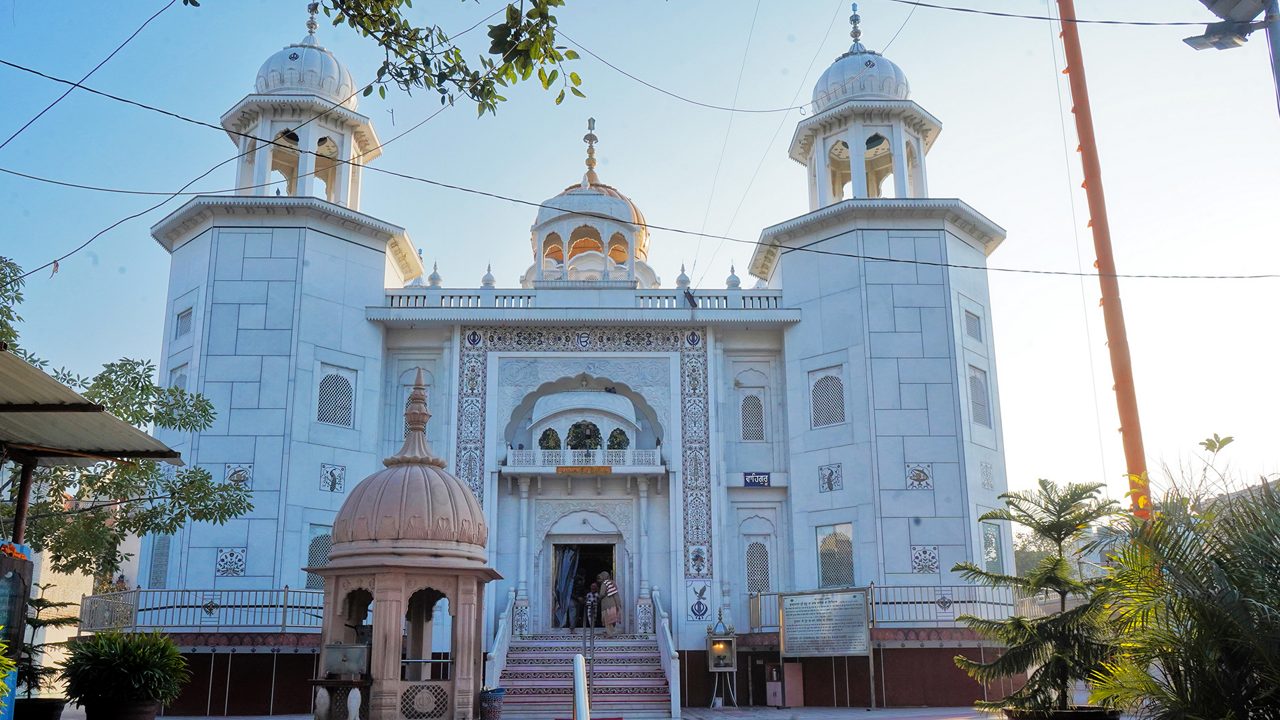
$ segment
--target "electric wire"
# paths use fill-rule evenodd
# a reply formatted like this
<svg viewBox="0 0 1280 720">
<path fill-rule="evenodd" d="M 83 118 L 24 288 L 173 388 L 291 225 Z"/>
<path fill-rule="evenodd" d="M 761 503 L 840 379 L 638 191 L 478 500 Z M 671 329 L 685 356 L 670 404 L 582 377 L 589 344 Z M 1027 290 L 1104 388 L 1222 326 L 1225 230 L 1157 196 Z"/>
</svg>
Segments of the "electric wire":
<svg viewBox="0 0 1280 720">
<path fill-rule="evenodd" d="M 725 234 L 729 234 L 736 219 L 747 198 L 754 183 L 782 129 L 785 125 L 788 116 L 784 115 L 780 121 L 760 158 L 726 227 Z M 844 3 L 840 2 L 837 6 L 826 33 L 814 54 L 792 100 L 794 104 L 804 90 L 809 75 L 826 41 L 839 16 Z M 897 30 L 884 46 L 881 52 L 887 51 L 904 29 L 914 13 L 916 8 L 912 8 Z M 700 288 L 711 268 L 711 264 L 723 246 L 725 240 L 721 240 L 698 281 L 694 286 Z M 865 68 L 847 82 L 851 84 L 860 79 L 871 68 Z"/>
<path fill-rule="evenodd" d="M 1204 21 L 1136 21 L 1105 19 L 1075 19 L 1067 21 L 1055 16 L 1024 14 L 922 2 L 918 0 L 889 0 L 892 2 L 919 7 L 963 13 L 996 17 L 1057 22 L 1069 22 L 1088 25 L 1153 27 L 1203 26 L 1209 24 Z"/>
<path fill-rule="evenodd" d="M 1033 268 L 1015 268 L 885 257 L 863 254 L 824 250 L 816 246 L 848 233 L 838 233 L 816 239 L 802 246 L 787 248 L 776 246 L 783 252 L 807 252 L 828 256 L 875 261 L 994 272 L 1067 277 L 1098 277 L 1100 273 Z M 536 208 L 543 208 L 596 219 L 612 219 L 606 215 L 558 207 L 553 204 L 522 199 L 494 192 L 372 166 L 358 165 L 364 170 L 430 186 Z M 1117 273 L 1113 277 L 1131 279 L 1188 280 L 1239 280 L 1280 279 L 1280 273 L 1229 274 L 1151 273 Z M 764 242 L 646 222 L 645 227 L 683 235 L 720 240 L 758 247 L 770 246 Z M 158 208 L 219 167 L 248 154 L 242 153 L 221 162 L 182 187 L 160 203 L 126 219 L 131 219 Z M 105 232 L 121 224 L 122 220 L 103 230 L 74 250 L 21 276 L 24 278 L 74 254 Z M 330 158 L 313 151 L 305 151 L 274 141 L 264 141 L 297 152 L 306 152 L 329 161 L 352 165 L 358 164 L 350 160 Z M 419 123 L 378 147 L 384 146 L 413 130 L 452 105 L 445 105 Z M 223 127 L 182 116 L 185 121 L 226 132 Z M 342 104 L 345 99 L 298 126 L 309 123 Z M 139 107 L 153 109 L 145 104 L 131 102 Z M 863 201 L 845 200 L 846 203 Z M 101 93 L 105 97 L 116 97 Z"/>
<path fill-rule="evenodd" d="M 154 20 L 174 4 L 178 0 L 170 0 L 166 4 L 149 17 L 122 42 L 82 77 L 80 82 L 85 81 L 107 63 L 136 37 Z M 75 89 L 74 86 L 69 88 L 62 94 L 25 123 L 0 144 L 0 150 L 5 147 L 32 125 L 41 117 L 68 96 Z"/>
<path fill-rule="evenodd" d="M 723 135 L 722 144 L 712 179 L 700 231 L 705 231 L 712 207 L 719 178 L 727 148 L 732 131 L 735 113 L 729 113 L 727 121 L 726 129 Z M 731 104 L 736 106 L 739 95 L 759 11 L 762 0 L 757 0 L 751 20 L 748 33 L 741 60 Z M 690 272 L 696 272 L 699 257 L 703 238 L 700 237 L 695 248 L 695 252 Z"/>
</svg>

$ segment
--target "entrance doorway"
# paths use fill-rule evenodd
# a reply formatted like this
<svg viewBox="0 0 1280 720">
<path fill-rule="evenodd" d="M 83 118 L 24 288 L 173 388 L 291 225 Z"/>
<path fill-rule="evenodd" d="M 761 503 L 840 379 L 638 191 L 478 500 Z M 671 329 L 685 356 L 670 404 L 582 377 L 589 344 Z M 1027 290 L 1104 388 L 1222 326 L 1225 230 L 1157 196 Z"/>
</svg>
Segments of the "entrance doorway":
<svg viewBox="0 0 1280 720">
<path fill-rule="evenodd" d="M 552 627 L 558 629 L 583 627 L 588 620 L 584 618 L 586 596 L 600 572 L 609 572 L 611 576 L 616 577 L 616 545 L 612 543 L 584 543 L 562 544 L 553 544 L 555 563 L 552 603 Z M 597 609 L 595 616 L 589 620 L 596 627 L 602 627 Z"/>
</svg>

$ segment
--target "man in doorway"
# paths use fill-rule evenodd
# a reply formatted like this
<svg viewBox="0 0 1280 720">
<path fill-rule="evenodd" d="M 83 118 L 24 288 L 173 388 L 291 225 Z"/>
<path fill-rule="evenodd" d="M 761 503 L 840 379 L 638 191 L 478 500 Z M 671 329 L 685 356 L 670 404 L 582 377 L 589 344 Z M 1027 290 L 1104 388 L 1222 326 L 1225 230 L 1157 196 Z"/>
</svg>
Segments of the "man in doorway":
<svg viewBox="0 0 1280 720">
<path fill-rule="evenodd" d="M 607 636 L 612 636 L 621 629 L 622 622 L 621 605 L 619 590 L 616 584 L 611 578 L 609 572 L 603 570 L 597 577 L 600 587 L 600 605 L 602 618 Z"/>
</svg>

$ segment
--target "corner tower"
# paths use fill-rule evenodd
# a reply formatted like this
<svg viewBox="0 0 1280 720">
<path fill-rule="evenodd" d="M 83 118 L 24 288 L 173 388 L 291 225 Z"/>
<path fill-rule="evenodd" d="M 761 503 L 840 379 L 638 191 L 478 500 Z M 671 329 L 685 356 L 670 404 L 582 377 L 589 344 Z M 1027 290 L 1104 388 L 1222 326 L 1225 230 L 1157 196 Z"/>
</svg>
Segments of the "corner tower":
<svg viewBox="0 0 1280 720">
<path fill-rule="evenodd" d="M 1004 239 L 1005 231 L 961 200 L 929 196 L 924 160 L 942 125 L 911 98 L 906 74 L 897 64 L 864 46 L 856 4 L 851 19 L 853 45 L 822 74 L 813 91 L 814 113 L 798 124 L 788 154 L 808 169 L 809 212 L 763 230 L 749 270 L 782 292 L 782 306 L 803 310 L 803 321 L 784 331 L 786 387 L 795 389 L 788 407 L 792 564 L 798 589 L 867 584 L 933 586 L 939 594 L 967 583 L 950 569 L 962 560 L 1003 572 L 1013 569 L 1010 528 L 977 520 L 984 511 L 1001 507 L 998 496 L 1006 487 L 986 259 Z"/>
</svg>

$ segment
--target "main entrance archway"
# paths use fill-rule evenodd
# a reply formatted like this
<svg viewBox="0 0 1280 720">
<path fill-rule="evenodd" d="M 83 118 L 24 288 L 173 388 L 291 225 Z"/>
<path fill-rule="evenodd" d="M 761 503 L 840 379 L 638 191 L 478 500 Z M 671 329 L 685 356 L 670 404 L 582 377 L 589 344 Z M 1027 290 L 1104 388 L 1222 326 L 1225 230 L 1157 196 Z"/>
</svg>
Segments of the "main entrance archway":
<svg viewBox="0 0 1280 720">
<path fill-rule="evenodd" d="M 539 504 L 538 517 L 548 521 L 545 525 L 540 522 L 541 544 L 530 575 L 537 579 L 531 600 L 533 621 L 531 630 L 538 632 L 568 631 L 568 626 L 581 627 L 584 616 L 581 604 L 591 583 L 600 570 L 608 567 L 622 589 L 624 627 L 628 632 L 632 626 L 631 612 L 634 601 L 634 563 L 627 536 L 633 524 L 631 503 L 627 501 L 595 501 L 550 500 Z"/>
</svg>

